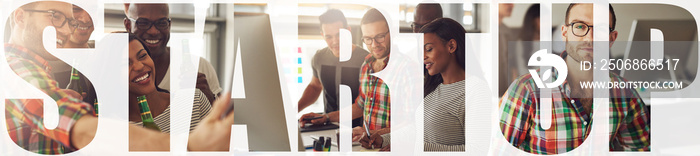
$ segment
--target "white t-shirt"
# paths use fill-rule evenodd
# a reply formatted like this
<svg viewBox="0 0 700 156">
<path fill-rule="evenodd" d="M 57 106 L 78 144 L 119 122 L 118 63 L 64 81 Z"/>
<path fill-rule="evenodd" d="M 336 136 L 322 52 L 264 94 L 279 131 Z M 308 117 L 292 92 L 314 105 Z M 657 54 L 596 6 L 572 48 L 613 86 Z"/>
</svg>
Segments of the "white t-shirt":
<svg viewBox="0 0 700 156">
<path fill-rule="evenodd" d="M 218 76 L 215 70 L 209 61 L 205 60 L 204 58 L 200 57 L 198 72 L 206 75 L 206 78 L 209 85 L 210 89 L 214 95 L 219 94 L 222 90 L 222 89 L 219 84 Z M 163 79 L 159 85 L 158 83 L 158 88 L 164 89 L 170 91 L 170 69 L 169 67 Z"/>
</svg>

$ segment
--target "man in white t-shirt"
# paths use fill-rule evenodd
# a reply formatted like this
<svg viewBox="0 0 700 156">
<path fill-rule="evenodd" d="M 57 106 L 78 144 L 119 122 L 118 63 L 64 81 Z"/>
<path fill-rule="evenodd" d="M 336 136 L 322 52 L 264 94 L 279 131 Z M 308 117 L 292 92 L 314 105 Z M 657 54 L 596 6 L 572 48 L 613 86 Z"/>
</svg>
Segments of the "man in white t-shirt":
<svg viewBox="0 0 700 156">
<path fill-rule="evenodd" d="M 160 89 L 170 90 L 170 73 L 169 69 L 170 63 L 170 49 L 166 46 L 170 36 L 170 32 L 171 20 L 169 16 L 169 9 L 167 4 L 135 4 L 131 5 L 127 3 L 125 6 L 125 13 L 127 17 L 124 20 L 124 24 L 128 33 L 134 33 L 139 39 L 143 40 L 146 46 L 151 51 L 150 55 L 155 64 L 156 72 L 155 79 Z M 212 104 L 217 95 L 222 91 L 218 81 L 217 74 L 213 67 L 207 60 L 200 58 L 197 79 L 196 88 L 201 90 Z"/>
</svg>

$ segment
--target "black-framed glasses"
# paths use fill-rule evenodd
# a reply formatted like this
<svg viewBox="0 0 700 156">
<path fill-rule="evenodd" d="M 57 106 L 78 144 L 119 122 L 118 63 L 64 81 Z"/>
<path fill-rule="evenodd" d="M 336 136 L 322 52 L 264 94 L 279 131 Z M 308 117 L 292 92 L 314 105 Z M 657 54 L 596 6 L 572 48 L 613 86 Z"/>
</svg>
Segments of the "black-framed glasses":
<svg viewBox="0 0 700 156">
<path fill-rule="evenodd" d="M 135 22 L 136 27 L 139 29 L 147 30 L 154 26 L 157 28 L 155 29 L 163 30 L 167 29 L 170 27 L 171 19 L 169 18 L 162 18 L 155 21 L 151 21 L 147 19 L 140 18 L 138 19 L 134 19 L 127 17 L 127 18 L 133 22 Z"/>
<path fill-rule="evenodd" d="M 569 26 L 570 26 L 572 32 L 575 36 L 582 37 L 586 36 L 587 34 L 593 27 L 592 25 L 588 25 L 583 22 L 573 22 L 569 24 L 566 25 Z M 615 30 L 609 27 L 609 32 L 611 32 Z"/>
<path fill-rule="evenodd" d="M 375 40 L 378 43 L 383 43 L 385 40 L 386 35 L 390 32 L 388 30 L 387 32 L 379 34 L 374 37 L 364 37 L 362 38 L 363 42 L 364 43 L 368 45 L 371 45 Z"/>
<path fill-rule="evenodd" d="M 412 22 L 411 24 L 411 28 L 415 30 L 420 30 L 424 25 L 419 24 L 415 22 Z"/>
<path fill-rule="evenodd" d="M 64 13 L 58 11 L 50 10 L 32 10 L 26 9 L 28 10 L 23 10 L 26 11 L 31 12 L 50 13 L 51 15 L 51 19 L 52 25 L 56 28 L 62 28 L 67 22 L 71 31 L 72 33 L 78 26 L 78 21 L 72 18 L 68 18 Z"/>
</svg>

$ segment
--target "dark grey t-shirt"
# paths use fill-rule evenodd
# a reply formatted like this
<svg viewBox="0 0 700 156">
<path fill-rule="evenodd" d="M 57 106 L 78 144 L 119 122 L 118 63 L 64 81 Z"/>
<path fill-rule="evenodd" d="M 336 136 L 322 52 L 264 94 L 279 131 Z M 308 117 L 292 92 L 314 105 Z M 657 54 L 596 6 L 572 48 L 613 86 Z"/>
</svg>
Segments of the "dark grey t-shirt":
<svg viewBox="0 0 700 156">
<path fill-rule="evenodd" d="M 328 47 L 318 50 L 313 57 L 311 62 L 314 76 L 318 78 L 323 86 L 323 89 L 325 108 L 326 113 L 338 110 L 339 92 L 338 86 L 341 84 L 347 85 L 351 88 L 353 103 L 358 95 L 359 89 L 359 73 L 365 56 L 366 56 L 370 53 L 359 46 L 356 46 L 352 53 L 350 60 L 340 63 L 339 58 L 334 56 L 332 52 Z"/>
</svg>

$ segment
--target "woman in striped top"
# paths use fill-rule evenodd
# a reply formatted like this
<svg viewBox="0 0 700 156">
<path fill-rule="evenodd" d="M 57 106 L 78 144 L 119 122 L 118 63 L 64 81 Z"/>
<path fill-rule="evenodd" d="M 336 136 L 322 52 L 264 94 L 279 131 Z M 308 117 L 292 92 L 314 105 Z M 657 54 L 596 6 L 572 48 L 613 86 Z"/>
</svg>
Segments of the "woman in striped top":
<svg viewBox="0 0 700 156">
<path fill-rule="evenodd" d="M 457 22 L 448 18 L 438 18 L 427 24 L 421 28 L 420 33 L 424 33 L 424 62 L 425 66 L 424 75 L 425 78 L 424 89 L 424 151 L 465 151 L 465 38 L 466 30 Z M 381 144 L 381 151 L 390 151 L 390 139 L 389 135 L 382 135 L 382 137 L 377 137 L 372 141 L 376 144 Z"/>
<path fill-rule="evenodd" d="M 132 34 L 129 34 L 129 117 L 129 121 L 141 126 L 141 118 L 138 105 L 137 96 L 146 95 L 151 112 L 154 117 L 154 121 L 161 130 L 161 132 L 170 133 L 170 95 L 167 91 L 157 88 L 155 84 L 155 67 L 153 62 L 149 55 L 149 50 L 144 46 L 143 42 L 137 38 Z M 190 131 L 194 129 L 205 116 L 208 115 L 211 110 L 211 105 L 206 97 L 201 91 L 197 90 L 196 89 L 194 98 L 192 114 L 190 126 Z"/>
<path fill-rule="evenodd" d="M 439 18 L 431 22 L 421 28 L 420 32 L 424 34 L 424 62 L 425 66 L 424 101 L 424 151 L 465 151 L 465 145 L 465 62 L 465 30 L 458 22 L 448 18 Z"/>
</svg>

